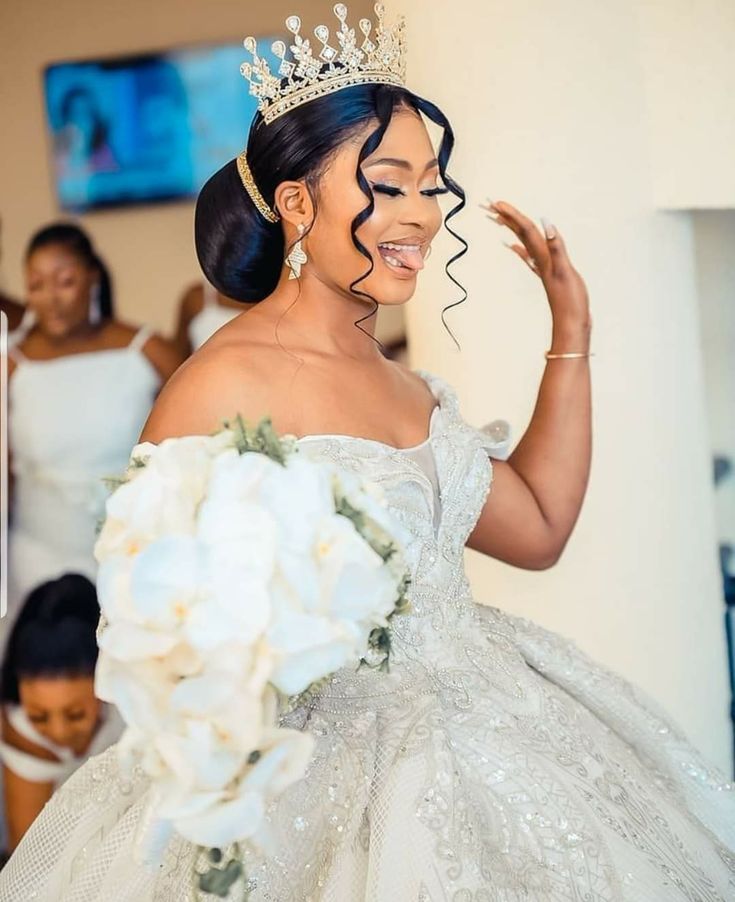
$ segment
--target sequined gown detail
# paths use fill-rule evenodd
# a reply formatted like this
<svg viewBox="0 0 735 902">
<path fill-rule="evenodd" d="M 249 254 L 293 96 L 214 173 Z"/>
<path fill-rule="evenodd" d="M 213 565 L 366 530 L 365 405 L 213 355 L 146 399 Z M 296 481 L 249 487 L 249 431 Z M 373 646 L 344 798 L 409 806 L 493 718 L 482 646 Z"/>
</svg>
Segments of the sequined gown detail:
<svg viewBox="0 0 735 902">
<path fill-rule="evenodd" d="M 519 902 L 523 900 L 574 900 L 578 902 L 721 902 L 735 898 L 735 789 L 708 764 L 650 699 L 622 678 L 587 658 L 573 643 L 534 624 L 474 601 L 463 569 L 463 549 L 491 487 L 493 440 L 462 421 L 454 392 L 440 379 L 423 373 L 439 403 L 427 442 L 408 453 L 365 439 L 318 435 L 302 442 L 302 453 L 324 457 L 383 485 L 392 509 L 412 535 L 407 551 L 413 574 L 412 613 L 397 622 L 391 673 L 341 671 L 317 698 L 287 716 L 288 723 L 312 731 L 318 742 L 307 776 L 271 806 L 268 816 L 274 845 L 268 858 L 250 855 L 247 864 L 251 902 Z M 133 850 L 149 790 L 145 777 L 121 778 L 113 749 L 88 763 L 61 788 L 0 875 L 0 900 L 165 902 L 191 899 L 191 880 L 198 852 L 182 840 L 173 840 L 156 872 L 135 863 Z"/>
</svg>

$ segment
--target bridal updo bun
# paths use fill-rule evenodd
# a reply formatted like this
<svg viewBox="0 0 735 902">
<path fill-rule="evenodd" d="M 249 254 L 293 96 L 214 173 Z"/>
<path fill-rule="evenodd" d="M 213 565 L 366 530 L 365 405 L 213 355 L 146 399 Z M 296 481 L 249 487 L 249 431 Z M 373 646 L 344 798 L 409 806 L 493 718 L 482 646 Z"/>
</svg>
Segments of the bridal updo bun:
<svg viewBox="0 0 735 902">
<path fill-rule="evenodd" d="M 233 159 L 212 176 L 204 186 L 198 197 L 195 214 L 195 246 L 200 265 L 208 281 L 222 294 L 234 300 L 249 302 L 261 300 L 273 291 L 278 281 L 285 253 L 283 232 L 280 223 L 270 224 L 257 211 L 241 182 L 236 163 Z"/>
<path fill-rule="evenodd" d="M 446 175 L 445 169 L 453 144 L 452 130 L 444 115 L 432 104 L 404 89 L 385 85 L 355 85 L 302 104 L 267 125 L 258 112 L 251 126 L 246 149 L 248 163 L 255 182 L 266 203 L 273 209 L 275 189 L 283 180 L 305 181 L 317 209 L 319 178 L 333 156 L 345 142 L 372 123 L 376 128 L 367 138 L 360 152 L 360 163 L 377 148 L 397 107 L 404 106 L 422 113 L 444 130 L 438 157 L 445 185 L 461 200 L 451 215 L 463 206 L 464 196 L 460 188 Z M 279 279 L 286 251 L 282 223 L 269 223 L 257 209 L 240 180 L 237 164 L 234 159 L 213 175 L 202 189 L 197 202 L 195 218 L 195 245 L 200 265 L 209 282 L 224 295 L 246 303 L 262 300 L 274 291 Z M 355 177 L 366 196 L 366 207 L 353 223 L 353 242 L 355 230 L 373 211 L 373 198 L 368 184 L 358 169 Z"/>
</svg>

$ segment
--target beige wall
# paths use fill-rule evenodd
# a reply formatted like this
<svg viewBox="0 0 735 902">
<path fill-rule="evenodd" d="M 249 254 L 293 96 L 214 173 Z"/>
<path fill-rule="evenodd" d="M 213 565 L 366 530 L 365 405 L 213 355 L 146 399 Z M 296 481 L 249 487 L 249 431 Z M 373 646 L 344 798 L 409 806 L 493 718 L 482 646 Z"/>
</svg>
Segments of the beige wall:
<svg viewBox="0 0 735 902">
<path fill-rule="evenodd" d="M 442 328 L 438 312 L 457 293 L 442 273 L 443 254 L 436 248 L 418 297 L 407 307 L 414 364 L 440 371 L 458 386 L 467 414 L 477 424 L 505 416 L 521 434 L 531 414 L 551 325 L 543 292 L 534 276 L 503 247 L 497 227 L 487 222 L 476 205 L 487 196 L 512 201 L 533 216 L 546 216 L 559 225 L 590 289 L 594 322 L 594 457 L 590 488 L 577 529 L 560 563 L 551 571 L 529 574 L 472 554 L 470 565 L 477 596 L 574 637 L 584 649 L 640 684 L 664 704 L 700 747 L 728 771 L 731 767 L 725 647 L 701 355 L 691 216 L 660 212 L 655 205 L 653 175 L 661 163 L 649 138 L 640 26 L 634 1 L 611 3 L 570 0 L 550 6 L 527 1 L 455 0 L 448 18 L 444 4 L 394 0 L 410 16 L 410 83 L 440 104 L 450 116 L 459 139 L 453 171 L 468 191 L 469 204 L 458 226 L 472 248 L 456 271 L 471 293 L 468 303 L 447 316 L 463 347 L 458 354 Z M 437 49 L 462 47 L 457 70 L 437 74 Z M 466 43 L 482 38 L 481 52 Z M 687 162 L 692 171 L 702 162 L 694 157 Z"/>
<path fill-rule="evenodd" d="M 640 52 L 639 58 L 645 74 L 644 91 L 648 136 L 656 163 L 652 173 L 652 189 L 658 206 L 672 209 L 735 208 L 735 167 L 734 163 L 735 133 L 735 60 L 735 2 L 728 0 L 640 0 L 634 4 L 641 26 L 637 33 Z"/>
<path fill-rule="evenodd" d="M 133 53 L 201 42 L 242 40 L 249 33 L 284 32 L 283 19 L 295 10 L 293 0 L 124 0 L 2 0 L 0 7 L 0 155 L 0 216 L 2 220 L 2 257 L 0 261 L 0 285 L 19 297 L 22 293 L 22 253 L 29 236 L 37 227 L 58 215 L 51 183 L 41 75 L 44 65 L 58 60 Z M 115 277 L 119 313 L 127 319 L 149 322 L 166 331 L 173 328 L 177 298 L 184 287 L 201 277 L 193 248 L 193 202 L 181 202 L 164 205 L 132 207 L 117 211 L 91 213 L 81 217 Z M 306 28 L 332 19 L 331 2 L 296 3 Z M 367 13 L 373 5 L 367 0 L 355 0 L 349 5 L 356 17 Z M 248 123 L 242 123 L 243 143 L 247 136 Z"/>
</svg>

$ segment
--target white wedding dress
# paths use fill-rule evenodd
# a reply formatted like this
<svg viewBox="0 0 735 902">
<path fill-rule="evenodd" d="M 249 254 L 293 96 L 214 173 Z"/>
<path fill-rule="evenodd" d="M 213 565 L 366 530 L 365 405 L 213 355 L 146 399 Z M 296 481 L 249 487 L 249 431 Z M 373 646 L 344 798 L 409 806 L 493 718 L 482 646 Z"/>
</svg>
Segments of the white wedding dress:
<svg viewBox="0 0 735 902">
<path fill-rule="evenodd" d="M 474 602 L 463 569 L 463 549 L 491 485 L 493 441 L 461 420 L 454 393 L 441 380 L 426 376 L 439 402 L 428 441 L 413 449 L 398 450 L 375 441 L 341 436 L 311 436 L 301 441 L 301 452 L 325 457 L 382 484 L 393 510 L 413 536 L 407 551 L 413 574 L 412 613 L 396 620 L 392 673 L 345 669 L 312 702 L 288 715 L 287 723 L 312 731 L 318 742 L 307 776 L 284 794 L 268 813 L 274 845 L 266 859 L 253 854 L 246 860 L 251 902 L 509 902 L 555 900 L 582 902 L 720 902 L 735 899 L 735 788 L 709 766 L 653 702 L 626 681 L 588 659 L 573 643 L 533 624 Z M 182 840 L 171 841 L 157 870 L 136 862 L 136 846 L 150 789 L 142 774 L 126 780 L 119 775 L 114 748 L 87 763 L 55 794 L 0 876 L 2 902 L 177 902 L 190 899 L 198 851 Z"/>
</svg>

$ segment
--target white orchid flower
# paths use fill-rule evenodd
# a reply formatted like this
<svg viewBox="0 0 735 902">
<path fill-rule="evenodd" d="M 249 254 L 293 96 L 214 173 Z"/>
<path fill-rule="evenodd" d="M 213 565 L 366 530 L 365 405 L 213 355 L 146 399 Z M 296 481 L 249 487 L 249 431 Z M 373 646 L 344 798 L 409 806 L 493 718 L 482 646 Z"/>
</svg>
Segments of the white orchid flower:
<svg viewBox="0 0 735 902">
<path fill-rule="evenodd" d="M 172 819 L 177 832 L 190 841 L 206 847 L 223 847 L 235 836 L 245 839 L 255 836 L 262 827 L 267 801 L 304 776 L 313 751 L 314 740 L 310 735 L 298 731 L 275 729 L 266 737 L 257 762 L 249 768 L 243 777 L 221 794 L 204 793 L 191 795 L 178 805 L 174 801 L 161 807 L 161 814 Z"/>
</svg>

